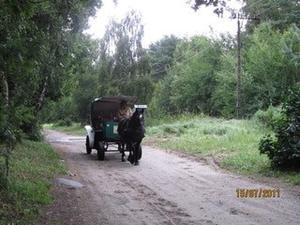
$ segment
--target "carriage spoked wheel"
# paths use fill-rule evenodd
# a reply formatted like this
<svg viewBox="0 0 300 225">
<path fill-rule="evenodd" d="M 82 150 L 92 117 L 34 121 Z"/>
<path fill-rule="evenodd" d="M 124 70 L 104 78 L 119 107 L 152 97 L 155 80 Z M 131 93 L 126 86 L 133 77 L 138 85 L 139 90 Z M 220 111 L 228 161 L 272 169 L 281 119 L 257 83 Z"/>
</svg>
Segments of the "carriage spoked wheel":
<svg viewBox="0 0 300 225">
<path fill-rule="evenodd" d="M 98 160 L 99 160 L 103 161 L 105 156 L 105 147 L 103 142 L 99 142 L 99 148 L 97 150 L 97 156 Z"/>
<path fill-rule="evenodd" d="M 87 135 L 86 137 L 86 152 L 87 154 L 91 154 L 92 150 L 90 147 L 89 137 Z"/>
</svg>

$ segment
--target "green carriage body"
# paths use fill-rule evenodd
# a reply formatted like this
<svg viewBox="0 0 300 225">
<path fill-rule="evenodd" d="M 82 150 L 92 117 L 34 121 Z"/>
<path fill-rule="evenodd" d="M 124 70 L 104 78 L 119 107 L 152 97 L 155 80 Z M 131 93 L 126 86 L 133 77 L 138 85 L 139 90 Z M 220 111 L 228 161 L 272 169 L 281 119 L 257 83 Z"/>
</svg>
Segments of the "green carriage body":
<svg viewBox="0 0 300 225">
<path fill-rule="evenodd" d="M 117 130 L 118 126 L 118 122 L 110 121 L 104 121 L 102 125 L 103 127 L 103 133 L 105 138 L 111 140 L 119 140 L 120 138 Z"/>
</svg>

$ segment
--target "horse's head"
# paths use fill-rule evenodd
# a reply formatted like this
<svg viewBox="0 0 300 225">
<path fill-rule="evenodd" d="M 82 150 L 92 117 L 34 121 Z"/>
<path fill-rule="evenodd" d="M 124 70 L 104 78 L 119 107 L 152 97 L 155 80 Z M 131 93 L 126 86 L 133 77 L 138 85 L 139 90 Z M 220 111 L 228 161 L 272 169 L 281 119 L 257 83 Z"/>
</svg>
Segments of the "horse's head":
<svg viewBox="0 0 300 225">
<path fill-rule="evenodd" d="M 130 125 L 135 128 L 142 127 L 144 127 L 144 116 L 142 112 L 138 110 L 135 110 L 135 111 L 132 116 L 130 120 Z"/>
</svg>

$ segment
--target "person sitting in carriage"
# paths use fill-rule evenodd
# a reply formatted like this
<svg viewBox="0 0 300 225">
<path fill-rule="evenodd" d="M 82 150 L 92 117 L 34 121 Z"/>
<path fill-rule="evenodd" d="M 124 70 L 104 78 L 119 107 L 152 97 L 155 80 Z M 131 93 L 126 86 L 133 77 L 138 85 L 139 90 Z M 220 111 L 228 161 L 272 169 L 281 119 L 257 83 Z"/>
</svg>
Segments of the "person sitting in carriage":
<svg viewBox="0 0 300 225">
<path fill-rule="evenodd" d="M 131 108 L 127 102 L 126 100 L 122 100 L 120 103 L 120 108 L 117 114 L 118 121 L 120 122 L 125 119 L 129 119 L 133 114 L 133 112 Z"/>
</svg>

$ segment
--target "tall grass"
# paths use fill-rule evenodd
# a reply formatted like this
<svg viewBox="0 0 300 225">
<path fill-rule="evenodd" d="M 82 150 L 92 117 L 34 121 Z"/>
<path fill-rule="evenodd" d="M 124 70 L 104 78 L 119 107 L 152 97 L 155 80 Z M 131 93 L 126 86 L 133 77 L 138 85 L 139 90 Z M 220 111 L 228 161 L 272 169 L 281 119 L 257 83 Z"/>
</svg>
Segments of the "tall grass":
<svg viewBox="0 0 300 225">
<path fill-rule="evenodd" d="M 64 166 L 60 161 L 58 156 L 49 145 L 39 142 L 35 142 L 24 140 L 22 143 L 18 144 L 13 153 L 11 161 L 12 163 L 8 189 L 0 189 L 0 224 L 35 224 L 41 205 L 50 203 L 52 199 L 48 192 L 51 185 L 51 179 L 57 174 L 65 172 Z"/>
<path fill-rule="evenodd" d="M 258 146 L 260 139 L 267 133 L 272 132 L 254 120 L 229 120 L 213 118 L 201 116 L 189 115 L 185 115 L 181 117 L 169 118 L 160 121 L 160 125 L 149 126 L 147 129 L 148 140 L 151 139 L 151 143 L 155 142 L 160 147 L 184 152 L 203 157 L 212 156 L 218 161 L 222 167 L 241 173 L 248 174 L 258 174 L 272 176 L 284 176 L 295 184 L 300 184 L 300 174 L 285 173 L 273 171 L 270 167 L 270 162 L 266 155 L 259 154 Z"/>
</svg>

